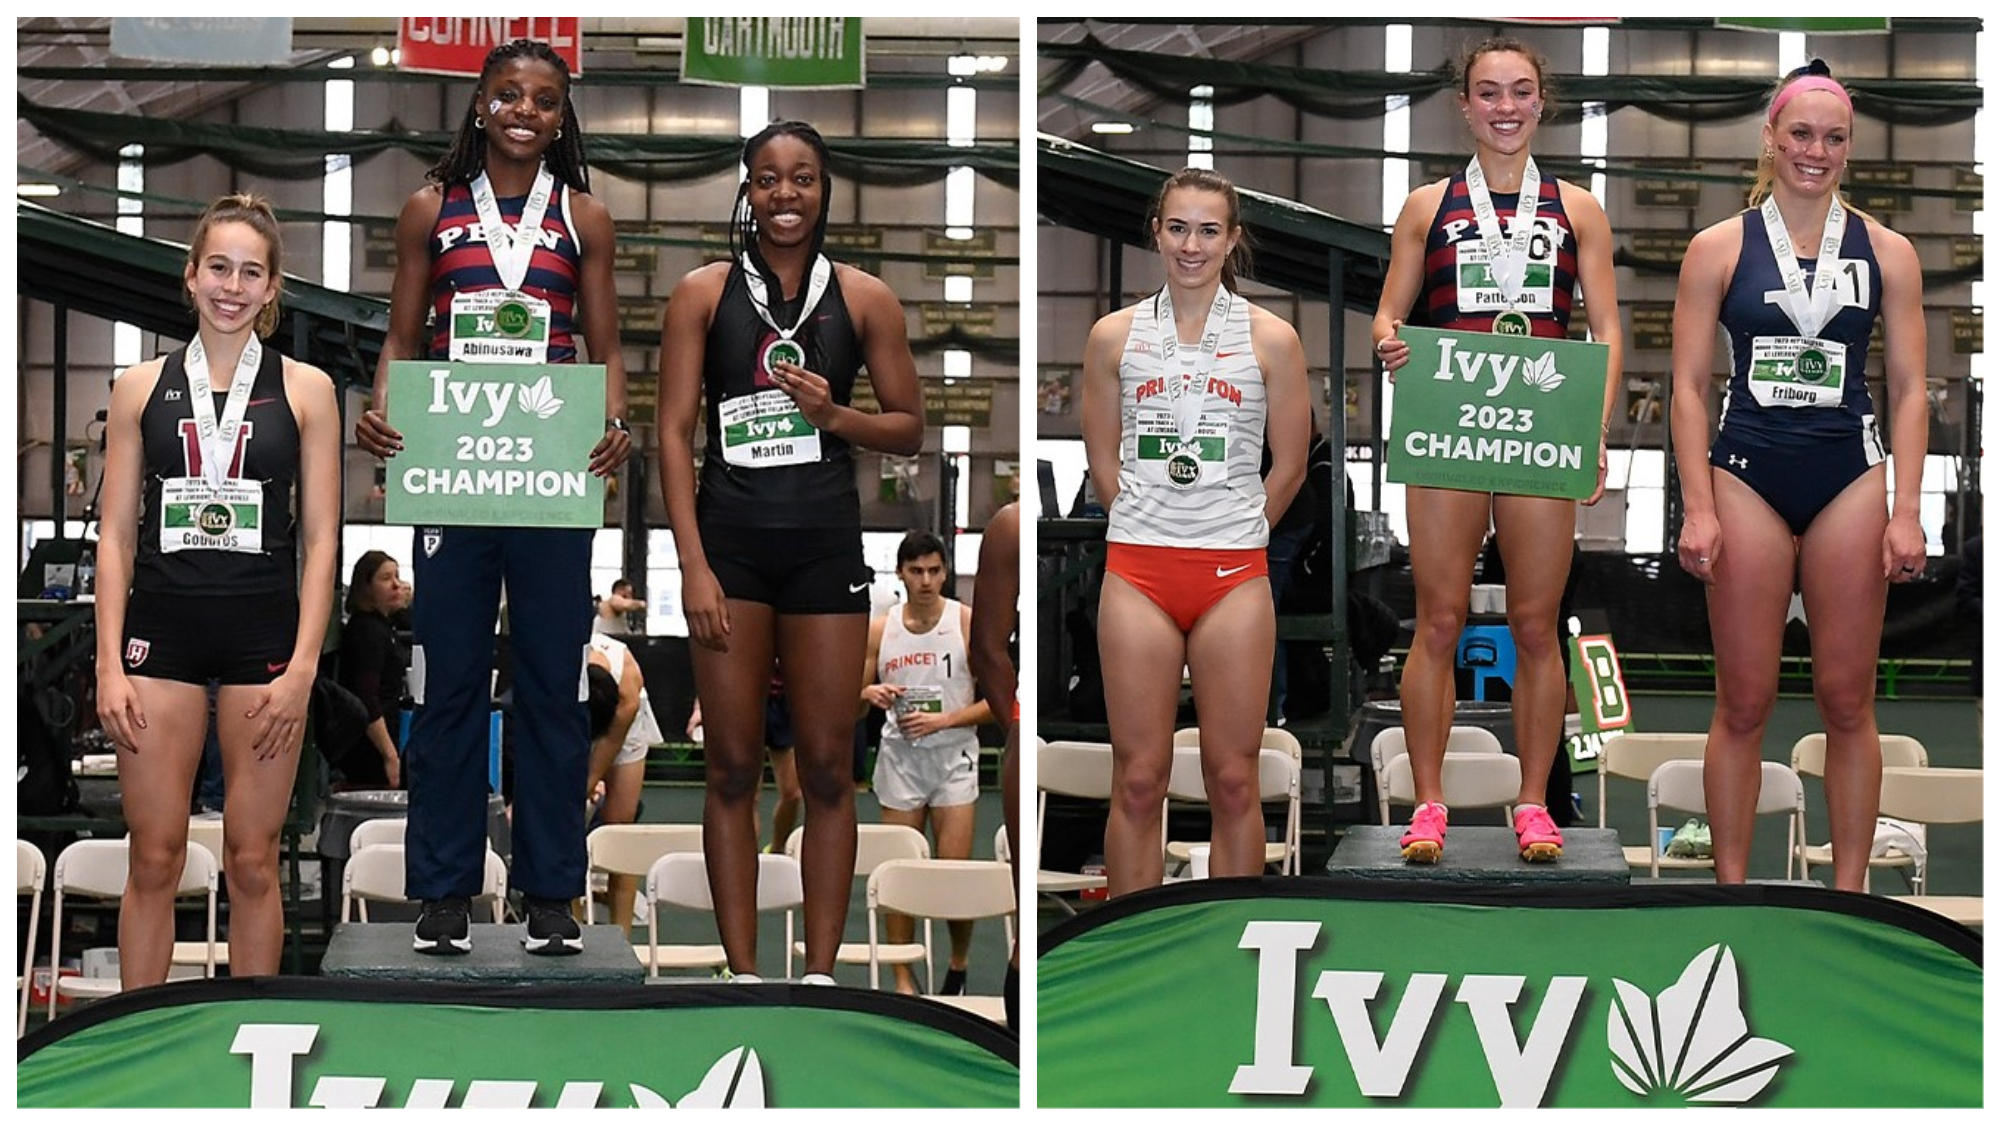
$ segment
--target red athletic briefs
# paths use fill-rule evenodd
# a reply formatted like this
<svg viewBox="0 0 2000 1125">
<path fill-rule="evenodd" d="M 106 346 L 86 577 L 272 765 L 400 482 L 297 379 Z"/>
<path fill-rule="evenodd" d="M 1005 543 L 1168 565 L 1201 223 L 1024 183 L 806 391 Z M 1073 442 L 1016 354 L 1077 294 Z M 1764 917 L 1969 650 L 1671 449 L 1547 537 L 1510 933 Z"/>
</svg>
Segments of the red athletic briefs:
<svg viewBox="0 0 2000 1125">
<path fill-rule="evenodd" d="M 1215 549 L 1161 547 L 1113 542 L 1107 544 L 1106 571 L 1128 582 L 1171 617 L 1183 632 L 1190 632 L 1199 619 L 1237 585 L 1268 575 L 1268 557 L 1265 548 Z"/>
</svg>

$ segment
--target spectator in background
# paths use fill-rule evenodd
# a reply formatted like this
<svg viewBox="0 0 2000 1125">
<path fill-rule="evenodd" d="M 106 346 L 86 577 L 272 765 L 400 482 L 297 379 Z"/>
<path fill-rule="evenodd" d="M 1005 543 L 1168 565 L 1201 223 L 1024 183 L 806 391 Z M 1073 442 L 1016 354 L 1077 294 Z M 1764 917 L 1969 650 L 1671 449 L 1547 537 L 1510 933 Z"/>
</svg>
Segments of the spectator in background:
<svg viewBox="0 0 2000 1125">
<path fill-rule="evenodd" d="M 339 784 L 345 788 L 401 788 L 400 715 L 408 666 L 396 640 L 392 616 L 404 608 L 404 589 L 397 561 L 381 550 L 369 550 L 355 561 L 345 603 L 349 616 L 341 631 L 337 682 L 360 699 L 367 713 L 366 744 L 373 754 L 357 752 L 331 763 L 342 775 Z"/>
<path fill-rule="evenodd" d="M 597 600 L 592 622 L 593 634 L 626 634 L 643 632 L 643 618 L 636 616 L 643 613 L 647 604 L 644 600 L 632 597 L 633 586 L 630 580 L 621 577 L 614 582 L 608 595 Z"/>
</svg>

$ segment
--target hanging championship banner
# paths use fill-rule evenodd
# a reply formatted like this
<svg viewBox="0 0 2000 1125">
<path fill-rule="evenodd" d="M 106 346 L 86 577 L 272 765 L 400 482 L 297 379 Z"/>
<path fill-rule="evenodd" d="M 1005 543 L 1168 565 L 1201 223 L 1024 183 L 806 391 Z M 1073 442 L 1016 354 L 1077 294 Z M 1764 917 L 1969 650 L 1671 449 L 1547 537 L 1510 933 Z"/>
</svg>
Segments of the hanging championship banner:
<svg viewBox="0 0 2000 1125">
<path fill-rule="evenodd" d="M 766 86 L 811 89 L 857 89 L 865 87 L 865 52 L 860 17 L 687 17 L 682 58 L 682 82 L 732 86 Z"/>
<path fill-rule="evenodd" d="M 478 77 L 489 52 L 518 38 L 545 42 L 566 64 L 573 79 L 583 73 L 579 17 L 495 17 L 435 16 L 431 17 L 403 17 L 398 20 L 399 70 Z"/>
<path fill-rule="evenodd" d="M 1743 17 L 1728 16 L 1716 18 L 1716 26 L 1720 28 L 1753 31 L 1810 33 L 1815 34 L 1884 34 L 1890 31 L 1890 17 Z"/>
<path fill-rule="evenodd" d="M 1479 887 L 1461 882 L 1290 877 L 1196 880 L 1130 894 L 1045 931 L 1037 964 L 1037 1105 L 1048 1107 L 1385 1108 L 1923 1107 L 1983 1104 L 1982 940 L 1970 930 L 1905 902 L 1802 885 Z"/>
<path fill-rule="evenodd" d="M 590 452 L 605 436 L 605 367 L 594 364 L 492 364 L 400 360 L 390 365 L 388 420 L 404 437 L 404 449 L 387 463 L 384 521 L 391 524 L 598 528 L 604 524 L 604 481 L 588 471 Z"/>
<path fill-rule="evenodd" d="M 246 66 L 290 65 L 291 61 L 292 17 L 217 16 L 213 17 L 119 17 L 111 19 L 111 54 L 117 57 L 170 62 Z"/>
<path fill-rule="evenodd" d="M 1463 490 L 1584 499 L 1595 489 L 1609 348 L 1601 344 L 1481 332 L 1443 331 L 1405 326 L 1398 334 L 1410 347 L 1410 361 L 1397 372 L 1386 478 L 1392 482 Z"/>
<path fill-rule="evenodd" d="M 1018 1042 L 998 1024 L 935 1003 L 862 990 L 781 984 L 665 987 L 541 984 L 530 988 L 478 984 L 271 977 L 179 983 L 121 994 L 37 1030 L 21 1045 L 15 1085 L 21 1107 L 203 1107 L 263 1109 L 755 1109 L 789 1107 L 1019 1108 Z"/>
<path fill-rule="evenodd" d="M 1634 730 L 1629 695 L 1626 690 L 1616 649 L 1608 635 L 1571 636 L 1567 641 L 1570 651 L 1569 674 L 1581 721 L 1580 734 L 1566 739 L 1565 750 L 1569 753 L 1573 772 L 1591 772 L 1596 769 L 1606 735 Z"/>
</svg>

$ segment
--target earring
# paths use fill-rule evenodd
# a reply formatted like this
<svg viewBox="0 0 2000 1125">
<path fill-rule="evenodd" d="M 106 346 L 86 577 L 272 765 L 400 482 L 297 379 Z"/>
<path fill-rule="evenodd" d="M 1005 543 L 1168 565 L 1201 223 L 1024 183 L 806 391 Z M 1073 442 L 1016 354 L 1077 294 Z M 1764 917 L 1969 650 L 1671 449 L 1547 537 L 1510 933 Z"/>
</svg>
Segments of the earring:
<svg viewBox="0 0 2000 1125">
<path fill-rule="evenodd" d="M 475 115 L 474 124 L 476 129 L 483 130 L 486 128 L 486 121 L 484 117 Z"/>
<path fill-rule="evenodd" d="M 563 137 L 563 131 L 561 127 L 558 127 L 554 134 L 554 139 L 559 140 Z"/>
</svg>

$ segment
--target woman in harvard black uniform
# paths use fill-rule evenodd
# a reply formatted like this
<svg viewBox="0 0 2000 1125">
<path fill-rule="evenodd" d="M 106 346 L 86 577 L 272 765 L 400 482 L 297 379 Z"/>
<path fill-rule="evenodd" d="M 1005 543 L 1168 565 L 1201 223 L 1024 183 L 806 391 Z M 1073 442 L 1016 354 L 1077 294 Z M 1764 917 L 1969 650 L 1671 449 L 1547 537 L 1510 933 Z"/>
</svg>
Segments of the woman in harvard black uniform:
<svg viewBox="0 0 2000 1125">
<path fill-rule="evenodd" d="M 586 708 L 579 693 L 590 621 L 589 529 L 533 527 L 420 528 L 413 560 L 418 584 L 410 688 L 416 707 L 404 761 L 410 800 L 405 889 L 424 904 L 412 943 L 420 953 L 470 952 L 469 898 L 481 888 L 486 843 L 488 719 L 499 595 L 508 590 L 514 701 L 508 720 L 516 737 L 510 885 L 524 893 L 527 951 L 544 955 L 580 952 L 582 935 L 568 907 L 586 879 L 584 807 L 590 743 Z M 394 456 L 402 441 L 385 416 L 389 364 L 423 357 L 471 362 L 576 363 L 580 335 L 591 362 L 605 365 L 606 432 L 590 454 L 589 470 L 600 477 L 614 474 L 629 455 L 625 376 L 616 321 L 614 226 L 605 206 L 592 195 L 567 65 L 547 44 L 522 38 L 490 51 L 452 148 L 404 205 L 397 222 L 397 264 L 372 408 L 356 423 L 358 443 L 378 457 Z M 511 336 L 483 324 L 500 304 L 526 310 L 534 330 Z"/>
<path fill-rule="evenodd" d="M 742 153 L 748 173 L 732 218 L 733 259 L 694 270 L 677 283 L 665 313 L 660 368 L 660 480 L 683 574 L 683 599 L 705 727 L 704 847 L 720 933 L 734 977 L 755 979 L 757 843 L 753 814 L 764 749 L 761 729 L 774 658 L 786 684 L 805 806 L 806 980 L 829 984 L 850 897 L 856 834 L 851 761 L 853 728 L 868 630 L 870 571 L 863 560 L 853 447 L 911 456 L 923 438 L 922 403 L 900 303 L 879 279 L 822 255 L 831 195 L 826 144 L 810 124 L 781 121 L 746 140 Z M 865 366 L 881 413 L 863 413 L 848 406 L 855 378 Z M 692 434 L 705 417 L 706 439 L 697 487 Z"/>
<path fill-rule="evenodd" d="M 166 980 L 174 942 L 173 903 L 187 849 L 189 797 L 208 728 L 210 682 L 219 683 L 215 715 L 228 797 L 224 814 L 232 976 L 276 974 L 284 937 L 277 857 L 324 632 L 331 614 L 339 528 L 339 422 L 332 384 L 326 373 L 265 348 L 259 338 L 275 330 L 281 285 L 281 241 L 273 211 L 259 198 L 238 195 L 221 198 L 204 213 L 193 236 L 183 279 L 199 328 L 187 347 L 125 370 L 114 382 L 107 421 L 96 621 L 98 717 L 117 748 L 123 814 L 130 830 L 130 870 L 119 919 L 120 980 L 126 990 Z"/>
<path fill-rule="evenodd" d="M 1601 205 L 1584 187 L 1542 177 L 1529 149 L 1546 108 L 1545 61 L 1523 42 L 1504 36 L 1479 42 L 1462 55 L 1460 105 L 1476 150 L 1463 172 L 1411 192 L 1392 232 L 1392 256 L 1372 329 L 1376 352 L 1391 375 L 1409 360 L 1409 345 L 1396 336 L 1405 319 L 1424 327 L 1566 339 L 1576 293 L 1581 290 L 1592 339 L 1609 347 L 1605 407 L 1607 415 L 1622 371 L 1622 333 L 1616 302 L 1611 233 Z M 1416 598 L 1416 626 L 1401 685 L 1402 715 L 1418 805 L 1400 845 L 1407 862 L 1435 863 L 1443 853 L 1448 811 L 1442 800 L 1442 762 L 1455 710 L 1455 650 L 1467 616 L 1474 565 L 1489 527 L 1497 528 L 1507 574 L 1506 609 L 1517 658 L 1512 701 L 1523 778 L 1513 822 L 1522 859 L 1545 862 L 1560 857 L 1563 837 L 1544 804 L 1549 773 L 1561 742 L 1565 688 L 1558 615 L 1575 533 L 1576 504 L 1566 499 L 1411 486 L 1406 490 L 1409 543 Z M 1598 487 L 1586 504 L 1601 496 L 1606 452 L 1600 439 Z"/>
</svg>

